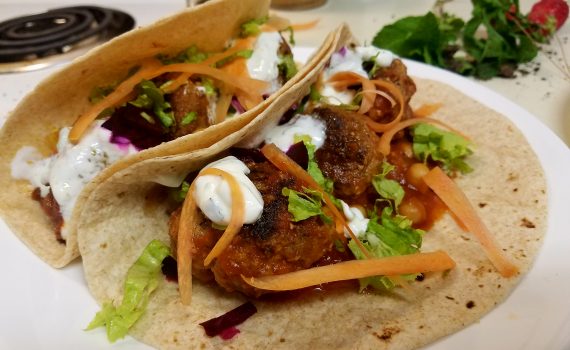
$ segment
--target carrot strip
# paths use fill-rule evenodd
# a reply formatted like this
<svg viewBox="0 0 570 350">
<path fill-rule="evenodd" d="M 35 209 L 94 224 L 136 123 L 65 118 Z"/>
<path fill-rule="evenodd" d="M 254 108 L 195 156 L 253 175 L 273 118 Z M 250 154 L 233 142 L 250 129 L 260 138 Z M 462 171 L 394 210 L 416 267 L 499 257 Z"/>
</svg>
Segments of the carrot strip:
<svg viewBox="0 0 570 350">
<path fill-rule="evenodd" d="M 285 274 L 259 277 L 246 277 L 242 275 L 242 279 L 248 284 L 256 288 L 265 290 L 280 291 L 294 290 L 325 283 L 369 277 L 376 276 L 398 275 L 425 272 L 435 272 L 448 270 L 455 267 L 455 262 L 443 251 L 424 253 L 363 260 L 354 260 L 342 262 L 336 264 L 317 267 Z"/>
<path fill-rule="evenodd" d="M 83 115 L 78 118 L 71 129 L 68 137 L 71 142 L 77 142 L 85 131 L 101 112 L 108 108 L 114 107 L 123 100 L 124 96 L 128 95 L 137 84 L 154 70 L 161 64 L 155 60 L 151 60 L 144 63 L 142 68 L 133 75 L 124 81 L 111 93 L 102 100 L 90 107 Z"/>
<path fill-rule="evenodd" d="M 276 146 L 271 143 L 263 146 L 261 151 L 268 160 L 279 169 L 286 172 L 295 177 L 312 189 L 320 193 L 326 205 L 336 219 L 337 231 L 343 240 L 346 238 L 343 236 L 344 228 L 348 231 L 349 235 L 355 242 L 363 254 L 368 258 L 373 257 L 362 244 L 352 231 L 342 214 L 338 210 L 332 201 L 330 197 L 305 170 L 292 160 Z"/>
<path fill-rule="evenodd" d="M 415 124 L 422 123 L 426 123 L 438 125 L 443 127 L 467 139 L 469 139 L 468 137 L 459 131 L 449 126 L 443 122 L 438 120 L 426 117 L 420 118 L 412 118 L 398 123 L 394 125 L 388 130 L 381 135 L 378 147 L 379 151 L 385 155 L 389 155 L 391 147 L 390 143 L 393 137 L 397 132 L 410 126 Z"/>
<path fill-rule="evenodd" d="M 244 48 L 234 46 L 221 53 L 217 53 L 209 57 L 200 63 L 204 65 L 212 65 L 226 58 L 231 56 L 240 51 Z M 165 93 L 170 93 L 176 90 L 177 88 L 186 83 L 187 80 L 191 77 L 192 73 L 182 73 L 175 79 L 164 89 Z"/>
<path fill-rule="evenodd" d="M 228 110 L 231 103 L 232 98 L 232 94 L 227 91 L 223 88 L 222 88 L 219 95 L 216 105 L 215 117 L 214 124 L 218 124 L 224 121 L 227 115 Z"/>
<path fill-rule="evenodd" d="M 189 189 L 183 204 L 179 221 L 179 226 L 177 240 L 177 267 L 179 290 L 182 304 L 187 305 L 191 304 L 192 288 L 192 256 L 193 246 L 192 233 L 195 222 L 196 204 L 192 194 L 194 190 L 194 184 L 193 182 Z"/>
<path fill-rule="evenodd" d="M 438 110 L 443 106 L 443 103 L 434 103 L 430 104 L 424 104 L 417 108 L 413 113 L 416 118 L 420 118 L 427 117 L 432 114 L 436 112 Z"/>
<path fill-rule="evenodd" d="M 109 95 L 103 100 L 93 106 L 76 120 L 69 134 L 69 140 L 74 143 L 78 141 L 89 126 L 104 109 L 114 106 L 127 94 L 143 79 L 151 79 L 162 74 L 170 72 L 176 72 L 206 75 L 223 82 L 231 86 L 244 92 L 256 104 L 263 101 L 262 94 L 267 89 L 268 83 L 263 81 L 242 77 L 236 77 L 226 73 L 218 69 L 201 64 L 190 64 L 182 63 L 155 67 L 159 63 L 154 61 L 149 65 L 144 67 L 134 75 L 119 85 L 115 91 Z"/>
<path fill-rule="evenodd" d="M 214 168 L 208 168 L 201 171 L 198 176 L 211 175 L 221 176 L 224 180 L 228 182 L 230 188 L 232 201 L 232 212 L 229 224 L 220 238 L 213 248 L 204 260 L 204 266 L 207 267 L 212 261 L 215 258 L 230 244 L 232 240 L 239 231 L 243 225 L 245 206 L 243 195 L 237 181 L 232 175 L 222 170 Z"/>
<path fill-rule="evenodd" d="M 435 167 L 427 174 L 423 178 L 425 182 L 439 197 L 465 226 L 479 241 L 488 258 L 503 277 L 511 277 L 518 273 L 518 268 L 506 257 L 491 233 L 478 215 L 466 196 L 461 190 L 439 167 Z"/>
</svg>

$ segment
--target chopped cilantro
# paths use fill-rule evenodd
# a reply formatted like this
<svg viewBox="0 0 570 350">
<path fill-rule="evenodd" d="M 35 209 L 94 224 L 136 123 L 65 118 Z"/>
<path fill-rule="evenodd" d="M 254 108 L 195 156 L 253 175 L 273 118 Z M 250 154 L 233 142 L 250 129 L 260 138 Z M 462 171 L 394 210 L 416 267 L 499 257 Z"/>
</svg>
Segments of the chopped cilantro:
<svg viewBox="0 0 570 350">
<path fill-rule="evenodd" d="M 183 126 L 188 125 L 197 119 L 197 113 L 194 111 L 193 111 L 186 114 L 181 121 L 182 122 L 179 124 Z"/>
<path fill-rule="evenodd" d="M 466 22 L 451 14 L 444 12 L 442 6 L 445 1 L 438 1 L 435 13 L 429 12 L 423 16 L 406 17 L 384 27 L 378 32 L 373 40 L 373 45 L 393 51 L 401 56 L 421 61 L 466 75 L 473 75 L 481 79 L 488 79 L 495 76 L 511 77 L 518 63 L 530 62 L 537 55 L 538 49 L 537 43 L 546 42 L 552 33 L 541 31 L 539 25 L 530 21 L 527 16 L 521 14 L 518 0 L 473 0 L 472 17 Z"/>
<path fill-rule="evenodd" d="M 398 208 L 405 195 L 404 189 L 402 187 L 397 181 L 386 178 L 389 173 L 394 170 L 395 167 L 388 162 L 384 161 L 382 165 L 381 173 L 374 176 L 372 180 L 372 184 L 375 189 L 380 196 L 385 199 L 394 203 L 394 208 Z"/>
<path fill-rule="evenodd" d="M 268 21 L 268 16 L 267 16 L 251 20 L 246 22 L 241 25 L 241 29 L 240 36 L 242 37 L 246 37 L 259 34 L 261 31 L 260 27 Z"/>
<path fill-rule="evenodd" d="M 414 229 L 411 225 L 411 221 L 403 216 L 393 215 L 393 210 L 389 207 L 385 207 L 379 217 L 375 212 L 371 215 L 367 228 L 366 233 L 359 239 L 369 252 L 375 257 L 379 258 L 391 256 L 407 255 L 419 252 L 422 242 L 424 231 L 419 229 Z M 380 276 L 364 278 L 359 280 L 361 290 L 369 286 L 378 289 L 388 289 L 394 287 L 393 282 L 386 277 Z M 351 240 L 348 245 L 350 249 L 357 259 L 366 259 L 355 242 Z M 414 275 L 401 276 L 405 279 L 411 279 L 416 277 Z"/>
<path fill-rule="evenodd" d="M 302 193 L 286 187 L 282 189 L 282 195 L 288 197 L 288 210 L 293 216 L 292 222 L 296 222 L 304 220 L 317 215 L 324 223 L 332 223 L 332 220 L 329 216 L 325 215 L 322 209 L 322 197 L 320 193 L 306 188 L 303 188 L 304 193 Z"/>
<path fill-rule="evenodd" d="M 472 154 L 471 145 L 469 141 L 462 137 L 452 132 L 442 130 L 429 124 L 422 123 L 412 127 L 413 143 L 413 151 L 416 157 L 422 161 L 426 161 L 430 158 L 435 161 L 441 163 L 443 169 L 449 172 L 459 171 L 463 173 L 467 173 L 473 170 L 465 161 L 465 157 Z"/>
</svg>

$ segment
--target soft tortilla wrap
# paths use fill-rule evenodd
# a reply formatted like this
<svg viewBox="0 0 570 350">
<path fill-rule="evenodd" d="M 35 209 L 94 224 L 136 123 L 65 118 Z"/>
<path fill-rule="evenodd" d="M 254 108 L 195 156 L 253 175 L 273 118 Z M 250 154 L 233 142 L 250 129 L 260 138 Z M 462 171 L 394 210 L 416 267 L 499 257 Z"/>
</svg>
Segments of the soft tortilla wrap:
<svg viewBox="0 0 570 350">
<path fill-rule="evenodd" d="M 323 45 L 299 72 L 279 90 L 259 105 L 239 116 L 197 132 L 140 152 L 111 165 L 98 175 L 80 194 L 71 219 L 66 225 L 68 237 L 65 245 L 57 241 L 52 225 L 38 203 L 31 198 L 31 185 L 26 181 L 12 179 L 10 164 L 16 153 L 22 146 L 34 146 L 47 157 L 51 151 L 48 141 L 49 135 L 63 127 L 72 125 L 76 118 L 89 108 L 90 104 L 87 98 L 94 87 L 106 85 L 118 79 L 143 59 L 161 53 L 174 54 L 194 44 L 203 51 L 212 52 L 221 51 L 229 39 L 238 36 L 241 24 L 249 20 L 268 15 L 269 0 L 251 0 L 237 1 L 215 0 L 164 19 L 150 26 L 133 30 L 95 49 L 45 80 L 23 99 L 9 117 L 0 133 L 0 142 L 3 146 L 0 152 L 0 183 L 4 189 L 0 195 L 0 213 L 13 232 L 35 253 L 53 267 L 63 267 L 79 255 L 76 239 L 76 224 L 77 216 L 95 184 L 102 181 L 115 172 L 141 160 L 163 155 L 187 152 L 207 147 L 241 129 L 259 115 L 264 113 L 271 104 L 278 103 L 281 94 L 297 84 L 321 58 L 324 48 L 329 47 L 331 38 L 327 38 Z"/>
<path fill-rule="evenodd" d="M 241 333 L 229 341 L 207 337 L 199 323 L 220 315 L 241 304 L 246 299 L 238 294 L 226 293 L 216 286 L 202 284 L 195 279 L 191 306 L 181 305 L 176 283 L 163 281 L 152 296 L 146 312 L 130 332 L 134 337 L 156 347 L 170 349 L 209 348 L 382 349 L 407 349 L 416 348 L 459 330 L 478 320 L 507 297 L 530 267 L 541 245 L 546 229 L 546 183 L 540 164 L 528 143 L 516 127 L 503 116 L 471 99 L 455 89 L 439 82 L 416 79 L 418 91 L 412 101 L 414 108 L 426 103 L 443 103 L 443 107 L 433 115 L 468 135 L 476 145 L 476 152 L 469 160 L 475 171 L 456 180 L 493 233 L 508 257 L 520 268 L 521 274 L 509 279 L 500 276 L 486 257 L 474 236 L 462 230 L 447 213 L 424 237 L 423 251 L 446 250 L 458 265 L 447 274 L 427 275 L 424 281 L 412 283 L 409 289 L 398 288 L 389 292 L 374 294 L 360 294 L 356 291 L 334 291 L 301 299 L 275 302 L 254 301 L 259 311 L 239 327 Z M 156 200 L 157 183 L 175 182 L 175 175 L 198 169 L 255 129 L 271 123 L 268 117 L 206 149 L 183 155 L 157 158 L 139 163 L 115 174 L 99 186 L 87 203 L 80 225 L 79 245 L 83 257 L 85 276 L 92 294 L 99 301 L 120 300 L 126 272 L 151 239 L 159 239 L 168 244 L 168 216 L 164 201 Z M 344 43 L 337 34 L 335 45 L 328 51 L 329 55 Z M 305 81 L 307 85 L 297 87 L 298 91 L 306 93 L 314 77 Z M 296 100 L 292 98 L 285 108 Z"/>
</svg>

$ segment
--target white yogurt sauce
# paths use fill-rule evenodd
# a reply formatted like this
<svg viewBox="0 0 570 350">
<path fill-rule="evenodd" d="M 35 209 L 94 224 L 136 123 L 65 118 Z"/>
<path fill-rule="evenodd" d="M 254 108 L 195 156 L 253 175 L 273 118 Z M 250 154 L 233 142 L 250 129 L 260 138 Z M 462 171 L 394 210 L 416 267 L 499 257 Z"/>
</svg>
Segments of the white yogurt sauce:
<svg viewBox="0 0 570 350">
<path fill-rule="evenodd" d="M 295 143 L 295 137 L 307 135 L 311 138 L 311 143 L 318 149 L 323 145 L 326 138 L 326 126 L 324 122 L 309 115 L 297 115 L 285 124 L 276 126 L 268 131 L 265 137 L 265 143 L 273 143 L 280 149 L 285 152 Z"/>
<path fill-rule="evenodd" d="M 198 177 L 195 181 L 195 188 L 193 195 L 198 207 L 199 207 L 207 218 L 217 225 L 227 226 L 230 222 L 232 211 L 232 200 L 230 186 L 222 177 L 213 175 L 205 175 Z M 228 173 L 234 177 L 238 183 L 243 195 L 245 211 L 244 216 L 244 223 L 249 224 L 253 223 L 259 219 L 262 213 L 264 204 L 262 196 L 253 183 L 246 175 L 250 173 L 249 168 L 242 162 L 233 156 L 229 156 L 209 164 L 204 168 L 214 168 L 222 170 Z"/>
<path fill-rule="evenodd" d="M 366 231 L 369 221 L 359 209 L 355 207 L 350 207 L 348 204 L 341 200 L 342 207 L 344 215 L 348 222 L 348 224 L 353 233 L 359 238 L 363 237 Z M 347 230 L 345 228 L 345 236 L 349 237 Z"/>
<path fill-rule="evenodd" d="M 127 155 L 138 152 L 134 146 L 117 145 L 110 142 L 112 132 L 101 127 L 102 121 L 97 121 L 81 139 L 78 144 L 70 144 L 68 138 L 70 127 L 62 128 L 59 133 L 59 140 L 57 146 L 57 153 L 49 158 L 42 158 L 40 154 L 35 148 L 28 146 L 23 147 L 18 151 L 11 164 L 12 177 L 27 180 L 35 187 L 40 187 L 42 197 L 46 196 L 51 188 L 53 195 L 59 206 L 64 222 L 70 219 L 77 199 L 84 186 L 88 183 L 106 167 Z M 65 225 L 61 236 L 66 239 Z"/>
<path fill-rule="evenodd" d="M 368 79 L 368 75 L 362 67 L 363 62 L 375 58 L 375 62 L 382 67 L 389 67 L 396 56 L 392 52 L 371 46 L 363 46 L 357 47 L 353 50 L 348 48 L 343 49 L 344 54 L 339 52 L 335 53 L 331 56 L 330 64 L 323 74 L 323 85 L 320 92 L 321 95 L 327 98 L 329 104 L 337 105 L 350 103 L 354 97 L 354 93 L 350 91 L 338 91 L 327 83 L 328 79 L 338 72 L 352 72 Z"/>
<path fill-rule="evenodd" d="M 263 32 L 258 37 L 251 56 L 246 63 L 249 75 L 252 78 L 265 81 L 271 84 L 266 93 L 272 93 L 276 91 L 280 88 L 279 79 L 278 81 L 279 72 L 278 65 L 280 61 L 278 53 L 282 38 L 278 32 Z"/>
</svg>

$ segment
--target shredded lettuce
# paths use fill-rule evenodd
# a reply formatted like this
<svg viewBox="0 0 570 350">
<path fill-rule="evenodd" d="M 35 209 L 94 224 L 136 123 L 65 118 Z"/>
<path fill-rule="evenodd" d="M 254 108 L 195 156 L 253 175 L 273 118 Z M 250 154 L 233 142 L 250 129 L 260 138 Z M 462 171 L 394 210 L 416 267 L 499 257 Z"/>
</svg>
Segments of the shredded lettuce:
<svg viewBox="0 0 570 350">
<path fill-rule="evenodd" d="M 288 27 L 281 31 L 279 32 L 281 33 L 285 32 L 289 32 L 289 42 L 291 45 L 295 45 L 296 44 L 294 36 L 294 30 L 292 26 L 288 26 Z"/>
<path fill-rule="evenodd" d="M 246 37 L 259 34 L 261 31 L 260 27 L 268 21 L 268 17 L 267 16 L 251 20 L 246 22 L 241 25 L 241 29 L 240 36 L 242 37 Z"/>
<path fill-rule="evenodd" d="M 162 63 L 166 65 L 170 64 L 181 63 L 199 63 L 203 61 L 208 58 L 208 54 L 199 50 L 197 46 L 193 45 L 180 52 L 176 55 L 172 57 L 160 54 L 156 56 Z"/>
<path fill-rule="evenodd" d="M 413 151 L 416 157 L 422 161 L 426 161 L 430 158 L 435 161 L 440 163 L 446 172 L 460 171 L 462 173 L 470 173 L 473 169 L 464 161 L 465 157 L 473 153 L 470 148 L 471 144 L 468 140 L 452 132 L 442 130 L 429 124 L 421 123 L 412 128 L 413 142 Z"/>
<path fill-rule="evenodd" d="M 247 59 L 251 57 L 253 53 L 253 49 L 243 49 L 216 62 L 215 66 L 218 68 L 223 66 L 229 63 L 237 58 L 245 58 Z"/>
<path fill-rule="evenodd" d="M 388 162 L 384 161 L 382 165 L 381 173 L 374 176 L 372 180 L 372 184 L 375 189 L 379 195 L 383 198 L 394 203 L 394 208 L 398 208 L 404 197 L 405 192 L 401 185 L 397 181 L 385 178 L 389 173 L 394 170 L 395 167 Z"/>
<path fill-rule="evenodd" d="M 124 286 L 123 298 L 120 305 L 116 307 L 110 302 L 105 302 L 100 310 L 85 330 L 91 330 L 100 327 L 106 327 L 107 336 L 110 342 L 114 342 L 119 339 L 124 337 L 130 329 L 142 315 L 145 311 L 149 300 L 150 294 L 158 287 L 161 272 L 162 262 L 167 256 L 171 255 L 169 247 L 163 243 L 157 240 L 152 240 L 145 248 L 140 256 L 128 271 Z"/>
<path fill-rule="evenodd" d="M 183 126 L 188 125 L 197 119 L 197 113 L 194 111 L 187 113 L 183 118 L 179 124 Z"/>
<path fill-rule="evenodd" d="M 425 232 L 419 229 L 414 229 L 410 220 L 403 216 L 397 215 L 393 215 L 393 209 L 389 207 L 385 207 L 379 217 L 376 213 L 372 214 L 365 234 L 360 239 L 362 243 L 373 256 L 378 258 L 390 256 L 408 255 L 419 252 L 422 242 L 422 238 Z M 389 289 L 394 287 L 394 283 L 386 277 L 380 276 L 364 278 L 359 280 L 361 290 L 370 286 L 376 289 Z M 355 242 L 351 240 L 348 244 L 349 248 L 357 259 L 366 259 Z M 406 279 L 415 278 L 415 275 L 401 276 Z"/>
<path fill-rule="evenodd" d="M 292 222 L 296 222 L 304 220 L 317 215 L 324 223 L 332 223 L 332 219 L 328 216 L 324 214 L 322 207 L 322 196 L 319 192 L 305 188 L 303 188 L 304 193 L 286 187 L 282 189 L 282 195 L 288 197 L 288 210 L 293 216 Z"/>
<path fill-rule="evenodd" d="M 206 96 L 215 96 L 217 93 L 212 79 L 204 77 L 202 77 L 201 82 L 202 87 L 206 90 L 205 91 Z"/>
<path fill-rule="evenodd" d="M 297 67 L 292 55 L 288 54 L 289 55 L 280 55 L 279 58 L 278 68 L 280 73 L 284 76 L 285 76 L 286 80 L 290 80 L 297 72 Z"/>
<path fill-rule="evenodd" d="M 137 85 L 138 94 L 137 98 L 129 103 L 137 107 L 145 109 L 151 109 L 161 122 L 166 128 L 171 127 L 175 121 L 171 106 L 164 98 L 164 94 L 151 80 L 144 80 Z"/>
</svg>

